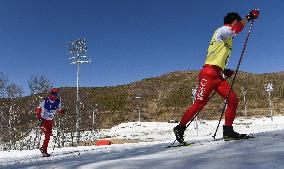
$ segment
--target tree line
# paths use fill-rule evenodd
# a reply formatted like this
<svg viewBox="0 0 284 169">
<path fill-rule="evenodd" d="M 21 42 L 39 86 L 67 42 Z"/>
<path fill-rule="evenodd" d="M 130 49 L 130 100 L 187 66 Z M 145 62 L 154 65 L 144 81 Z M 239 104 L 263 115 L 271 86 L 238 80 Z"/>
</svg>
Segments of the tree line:
<svg viewBox="0 0 284 169">
<path fill-rule="evenodd" d="M 35 109 L 46 94 L 52 88 L 52 84 L 44 75 L 38 76 L 30 76 L 28 82 L 28 86 L 30 90 L 29 94 L 33 97 L 27 97 L 23 99 L 23 87 L 14 83 L 9 83 L 8 77 L 2 71 L 0 74 L 0 89 L 1 93 L 0 112 L 0 151 L 5 150 L 18 150 L 39 148 L 43 134 L 39 130 L 35 116 Z M 63 116 L 57 116 L 54 120 L 54 135 L 52 139 L 53 145 L 57 147 L 72 146 L 76 145 L 74 141 L 76 139 L 75 134 L 75 125 L 70 125 L 69 123 L 75 124 L 75 113 L 74 100 L 65 98 L 73 98 L 74 93 L 69 91 L 64 94 L 67 96 L 63 97 L 64 103 L 64 107 L 69 111 Z M 88 126 L 81 130 L 82 133 L 86 130 L 91 133 L 84 137 L 92 138 L 96 136 L 96 132 L 98 128 L 97 124 L 98 116 L 96 106 L 96 104 L 89 102 L 83 95 L 80 103 L 81 113 L 84 113 L 84 121 L 89 120 Z"/>
<path fill-rule="evenodd" d="M 18 138 L 23 134 L 21 127 L 23 127 L 25 123 L 30 123 L 30 121 L 26 121 L 26 114 L 23 115 L 23 108 L 18 104 L 19 98 L 23 97 L 24 91 L 22 86 L 14 83 L 9 83 L 8 76 L 1 72 L 0 73 L 0 96 L 3 100 L 1 101 L 0 110 L 0 133 L 1 131 L 0 139 L 0 143 L 5 143 L 3 148 L 8 149 L 15 149 L 15 143 Z M 33 95 L 46 92 L 52 87 L 51 82 L 43 75 L 38 76 L 30 76 L 30 79 L 28 80 L 28 84 L 30 91 L 30 95 Z M 33 107 L 38 104 L 40 98 L 36 97 L 33 101 L 33 105 L 25 105 L 25 107 Z M 34 110 L 33 108 L 28 110 L 27 114 L 32 114 Z"/>
<path fill-rule="evenodd" d="M 8 76 L 6 75 L 2 72 L 0 72 L 0 98 L 19 98 L 23 96 L 24 92 L 24 90 L 22 86 L 14 83 L 9 83 Z M 28 84 L 30 91 L 30 95 L 32 95 L 46 92 L 47 91 L 52 87 L 52 83 L 44 75 L 36 76 L 32 75 L 34 76 L 30 76 L 30 79 L 28 80 Z"/>
</svg>

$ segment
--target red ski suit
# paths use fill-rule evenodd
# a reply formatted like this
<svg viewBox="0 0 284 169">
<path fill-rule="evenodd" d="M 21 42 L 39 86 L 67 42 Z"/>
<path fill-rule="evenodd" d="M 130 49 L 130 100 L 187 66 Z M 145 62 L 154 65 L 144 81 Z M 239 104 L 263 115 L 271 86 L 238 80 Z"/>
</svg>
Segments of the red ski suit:
<svg viewBox="0 0 284 169">
<path fill-rule="evenodd" d="M 44 118 L 43 123 L 43 124 L 39 126 L 41 130 L 45 135 L 45 137 L 44 141 L 42 145 L 43 150 L 46 151 L 47 151 L 48 144 L 50 139 L 50 136 L 52 136 L 52 130 L 53 124 L 53 120 L 45 120 Z"/>
<path fill-rule="evenodd" d="M 192 105 L 187 109 L 180 122 L 181 125 L 186 126 L 186 125 L 193 117 L 193 116 L 205 106 L 212 91 L 214 90 L 225 99 L 229 93 L 230 87 L 229 83 L 222 77 L 222 69 L 216 66 L 206 65 L 205 65 L 201 71 L 199 75 L 199 82 L 196 95 L 195 98 L 194 104 Z M 225 125 L 230 126 L 232 126 L 235 117 L 235 113 L 237 108 L 238 103 L 238 99 L 237 96 L 234 91 L 231 91 L 228 101 L 227 108 L 225 114 Z"/>
</svg>

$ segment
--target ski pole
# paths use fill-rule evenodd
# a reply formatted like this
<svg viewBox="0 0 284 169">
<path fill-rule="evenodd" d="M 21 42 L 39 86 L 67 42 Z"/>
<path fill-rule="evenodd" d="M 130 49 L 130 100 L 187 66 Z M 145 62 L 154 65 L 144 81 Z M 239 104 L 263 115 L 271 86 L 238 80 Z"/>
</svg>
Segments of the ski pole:
<svg viewBox="0 0 284 169">
<path fill-rule="evenodd" d="M 239 70 L 240 65 L 244 54 L 250 34 L 251 31 L 253 26 L 254 20 L 255 19 L 252 19 L 249 30 L 247 34 L 246 38 L 241 54 L 237 67 L 235 71 L 235 72 L 229 92 L 226 98 L 225 102 L 220 118 L 215 132 L 213 136 L 212 136 L 214 139 L 214 141 L 216 136 L 220 123 L 220 122 L 222 118 L 228 102 L 228 99 L 231 93 L 236 77 Z"/>
<path fill-rule="evenodd" d="M 3 119 L 7 122 L 9 121 L 1 114 L 3 113 L 0 114 Z"/>
<path fill-rule="evenodd" d="M 193 121 L 203 109 L 205 107 L 205 105 L 202 109 L 197 112 L 191 120 L 186 126 L 186 129 Z M 214 96 L 216 92 L 213 92 L 211 96 L 209 98 L 207 102 L 208 103 L 210 99 Z"/>
</svg>

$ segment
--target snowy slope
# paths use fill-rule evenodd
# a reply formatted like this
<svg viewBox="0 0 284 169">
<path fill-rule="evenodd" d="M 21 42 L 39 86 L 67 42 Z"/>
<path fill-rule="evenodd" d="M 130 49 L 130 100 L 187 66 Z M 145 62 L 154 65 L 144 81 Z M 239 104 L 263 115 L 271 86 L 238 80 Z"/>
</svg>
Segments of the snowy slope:
<svg viewBox="0 0 284 169">
<path fill-rule="evenodd" d="M 109 130 L 104 130 L 100 132 L 101 136 L 110 138 L 115 139 L 134 139 L 140 141 L 165 141 L 174 140 L 175 138 L 172 131 L 173 127 L 177 125 L 177 123 L 148 122 L 130 122 L 128 123 L 123 123 L 113 127 Z M 257 118 L 253 117 L 246 120 L 245 118 L 239 118 L 235 119 L 234 124 L 234 129 L 239 132 L 244 133 L 257 133 L 261 132 L 279 130 L 284 129 L 284 116 L 275 116 L 272 123 L 270 118 L 265 117 Z M 198 121 L 198 131 L 195 126 L 195 121 L 190 125 L 185 132 L 185 138 L 188 138 L 192 140 L 207 139 L 212 138 L 212 134 L 214 134 L 218 121 L 214 120 L 206 121 L 208 120 Z M 222 137 L 222 125 L 224 122 L 223 120 L 218 131 L 217 136 Z M 246 123 L 249 123 L 248 127 L 247 128 Z"/>
<path fill-rule="evenodd" d="M 1 168 L 44 168 L 42 169 L 51 168 L 71 169 L 80 168 L 89 169 L 93 168 L 100 169 L 204 169 L 208 168 L 213 169 L 227 168 L 234 169 L 281 169 L 284 165 L 284 130 L 257 134 L 257 138 L 249 140 L 235 141 L 226 142 L 222 141 L 217 141 L 201 140 L 190 147 L 186 147 L 167 149 L 164 147 L 168 144 L 162 143 L 158 144 L 142 143 L 144 144 L 116 145 L 105 147 L 82 148 L 77 150 L 81 152 L 79 156 L 77 151 L 72 154 L 64 154 L 64 151 L 56 152 L 49 158 L 42 158 L 35 155 L 29 155 L 25 157 L 14 157 L 14 162 L 10 161 L 10 166 L 7 161 Z"/>
<path fill-rule="evenodd" d="M 152 142 L 143 142 L 132 144 L 126 144 L 95 147 L 96 146 L 83 147 L 55 148 L 54 152 L 50 158 L 42 158 L 37 150 L 12 151 L 8 152 L 4 151 L 0 151 L 0 168 L 64 168 L 69 169 L 78 168 L 115 169 L 185 169 L 226 168 L 235 169 L 239 168 L 248 169 L 279 169 L 284 168 L 284 122 L 283 117 L 276 117 L 273 123 L 267 118 L 254 119 L 249 128 L 247 128 L 242 124 L 243 120 L 239 121 L 235 121 L 240 125 L 236 125 L 237 131 L 242 131 L 246 133 L 257 133 L 255 139 L 225 142 L 223 141 L 212 141 L 212 137 L 208 134 L 215 130 L 216 125 L 216 121 L 207 121 L 200 126 L 198 138 L 193 128 L 189 128 L 186 139 L 194 140 L 195 144 L 189 147 L 185 147 L 166 149 L 165 147 L 170 144 L 172 140 L 172 134 L 167 131 L 177 124 L 159 123 L 133 123 L 123 124 L 116 126 L 111 130 L 105 132 L 105 134 L 115 137 L 134 137 L 130 135 L 141 135 L 136 138 L 142 140 L 149 137 L 159 140 Z M 167 142 L 164 139 L 171 137 Z M 160 133 L 160 137 L 157 133 Z"/>
</svg>

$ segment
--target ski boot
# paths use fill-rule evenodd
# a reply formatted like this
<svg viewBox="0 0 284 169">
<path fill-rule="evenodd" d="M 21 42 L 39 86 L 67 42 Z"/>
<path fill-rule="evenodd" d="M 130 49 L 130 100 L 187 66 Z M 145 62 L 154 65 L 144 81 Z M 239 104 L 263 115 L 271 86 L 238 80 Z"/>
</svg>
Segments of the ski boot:
<svg viewBox="0 0 284 169">
<path fill-rule="evenodd" d="M 47 149 L 46 151 L 42 146 L 40 149 L 41 152 L 43 157 L 50 157 L 50 154 L 47 153 Z"/>
<path fill-rule="evenodd" d="M 180 124 L 178 125 L 177 126 L 173 128 L 173 131 L 175 135 L 177 141 L 181 144 L 187 144 L 184 140 L 184 132 L 186 129 L 186 127 L 182 126 Z"/>
<path fill-rule="evenodd" d="M 236 132 L 233 130 L 233 126 L 229 126 L 223 125 L 223 137 L 225 141 L 234 140 L 247 139 L 250 137 L 246 134 L 240 134 Z"/>
</svg>

